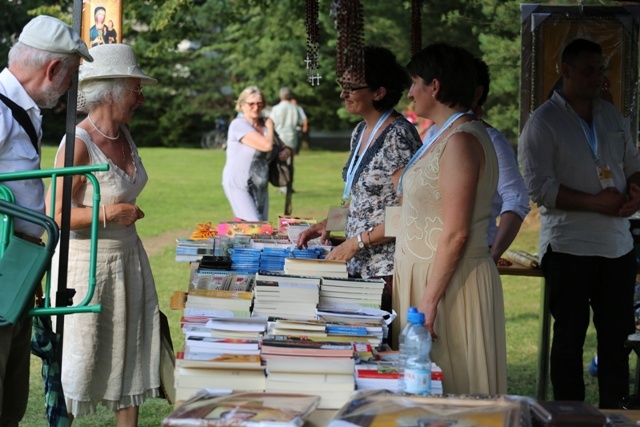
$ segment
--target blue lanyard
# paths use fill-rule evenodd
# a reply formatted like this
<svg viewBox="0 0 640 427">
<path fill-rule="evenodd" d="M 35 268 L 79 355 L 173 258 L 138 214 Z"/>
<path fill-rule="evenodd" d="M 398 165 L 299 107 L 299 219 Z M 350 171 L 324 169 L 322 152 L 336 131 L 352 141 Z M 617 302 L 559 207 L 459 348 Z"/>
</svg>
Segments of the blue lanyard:
<svg viewBox="0 0 640 427">
<path fill-rule="evenodd" d="M 417 161 L 430 146 L 447 128 L 451 126 L 453 122 L 463 115 L 468 114 L 468 112 L 457 112 L 450 116 L 440 129 L 425 142 L 413 156 L 405 166 L 402 173 L 399 181 L 397 194 L 400 195 L 402 194 L 402 183 L 404 175 L 409 168 Z"/>
<path fill-rule="evenodd" d="M 589 144 L 595 161 L 598 162 L 598 145 L 597 134 L 595 128 L 595 120 L 592 120 L 591 126 L 588 128 L 586 121 L 579 117 L 579 120 L 586 137 Z"/>
<path fill-rule="evenodd" d="M 356 172 L 366 152 L 378 130 L 390 115 L 393 110 L 388 110 L 381 116 L 370 134 L 365 147 L 361 155 L 358 156 L 366 128 L 366 124 L 363 129 L 356 147 L 351 159 L 349 167 L 347 171 L 345 185 L 342 198 L 343 204 L 349 200 L 351 193 L 351 188 L 353 184 L 353 180 Z"/>
</svg>

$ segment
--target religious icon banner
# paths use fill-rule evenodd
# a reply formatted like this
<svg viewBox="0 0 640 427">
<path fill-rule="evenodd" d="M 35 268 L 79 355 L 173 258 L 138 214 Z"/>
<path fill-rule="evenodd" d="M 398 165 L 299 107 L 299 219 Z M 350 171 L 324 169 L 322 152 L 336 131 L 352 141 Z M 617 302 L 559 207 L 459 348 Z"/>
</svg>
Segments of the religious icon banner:
<svg viewBox="0 0 640 427">
<path fill-rule="evenodd" d="M 104 44 L 122 43 L 122 0 L 83 0 L 81 36 L 89 48 Z"/>
</svg>

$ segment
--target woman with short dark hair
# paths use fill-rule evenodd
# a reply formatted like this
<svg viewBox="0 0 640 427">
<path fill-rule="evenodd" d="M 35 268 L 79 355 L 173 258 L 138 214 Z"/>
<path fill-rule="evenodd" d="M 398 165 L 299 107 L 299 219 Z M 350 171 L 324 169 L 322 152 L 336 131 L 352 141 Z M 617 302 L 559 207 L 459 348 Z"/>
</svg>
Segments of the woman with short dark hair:
<svg viewBox="0 0 640 427">
<path fill-rule="evenodd" d="M 406 325 L 408 308 L 415 305 L 425 316 L 425 324 L 434 339 L 431 356 L 444 372 L 444 393 L 467 394 L 500 394 L 506 392 L 506 344 L 501 280 L 487 245 L 487 229 L 491 212 L 491 202 L 496 190 L 498 175 L 497 156 L 482 121 L 476 120 L 470 110 L 476 87 L 474 57 L 463 49 L 443 44 L 433 44 L 413 56 L 407 67 L 413 82 L 409 94 L 418 116 L 433 120 L 439 129 L 430 145 L 411 159 L 400 181 L 400 191 L 403 198 L 396 244 L 393 301 L 400 320 L 393 323 L 396 332 Z"/>
</svg>

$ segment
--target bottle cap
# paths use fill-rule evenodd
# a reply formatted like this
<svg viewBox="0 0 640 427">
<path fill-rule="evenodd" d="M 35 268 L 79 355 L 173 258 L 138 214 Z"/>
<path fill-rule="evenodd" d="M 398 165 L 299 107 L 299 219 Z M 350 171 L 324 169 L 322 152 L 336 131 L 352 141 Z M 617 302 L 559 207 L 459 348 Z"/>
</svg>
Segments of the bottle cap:
<svg viewBox="0 0 640 427">
<path fill-rule="evenodd" d="M 420 313 L 417 309 L 416 307 L 410 307 L 407 314 L 407 322 L 415 324 L 424 323 L 424 314 Z"/>
</svg>

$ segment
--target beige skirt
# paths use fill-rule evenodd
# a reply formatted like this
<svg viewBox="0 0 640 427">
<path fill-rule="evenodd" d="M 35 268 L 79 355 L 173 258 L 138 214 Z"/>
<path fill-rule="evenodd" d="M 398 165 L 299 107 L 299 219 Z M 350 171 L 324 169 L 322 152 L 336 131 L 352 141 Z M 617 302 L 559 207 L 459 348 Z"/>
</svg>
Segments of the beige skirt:
<svg viewBox="0 0 640 427">
<path fill-rule="evenodd" d="M 503 294 L 500 277 L 491 258 L 462 258 L 438 306 L 438 311 L 434 326 L 438 338 L 433 344 L 431 355 L 432 360 L 442 368 L 444 377 L 443 385 L 444 393 L 465 394 L 503 394 L 507 392 L 507 374 L 506 341 Z M 398 337 L 406 322 L 407 308 L 419 305 L 432 266 L 431 262 L 415 263 L 399 258 L 395 259 L 393 304 L 398 316 L 394 324 L 394 337 Z"/>
<path fill-rule="evenodd" d="M 114 411 L 128 407 L 141 405 L 146 398 L 159 396 L 160 382 L 160 329 L 158 299 L 147 255 L 139 238 L 135 235 L 121 240 L 101 239 L 98 243 L 96 290 L 90 303 L 103 306 L 100 313 L 66 315 L 63 342 L 62 381 L 68 410 L 76 417 L 93 413 L 99 402 Z M 87 295 L 89 264 L 89 240 L 71 239 L 69 253 L 68 287 L 77 289 L 74 304 L 80 302 Z"/>
</svg>

